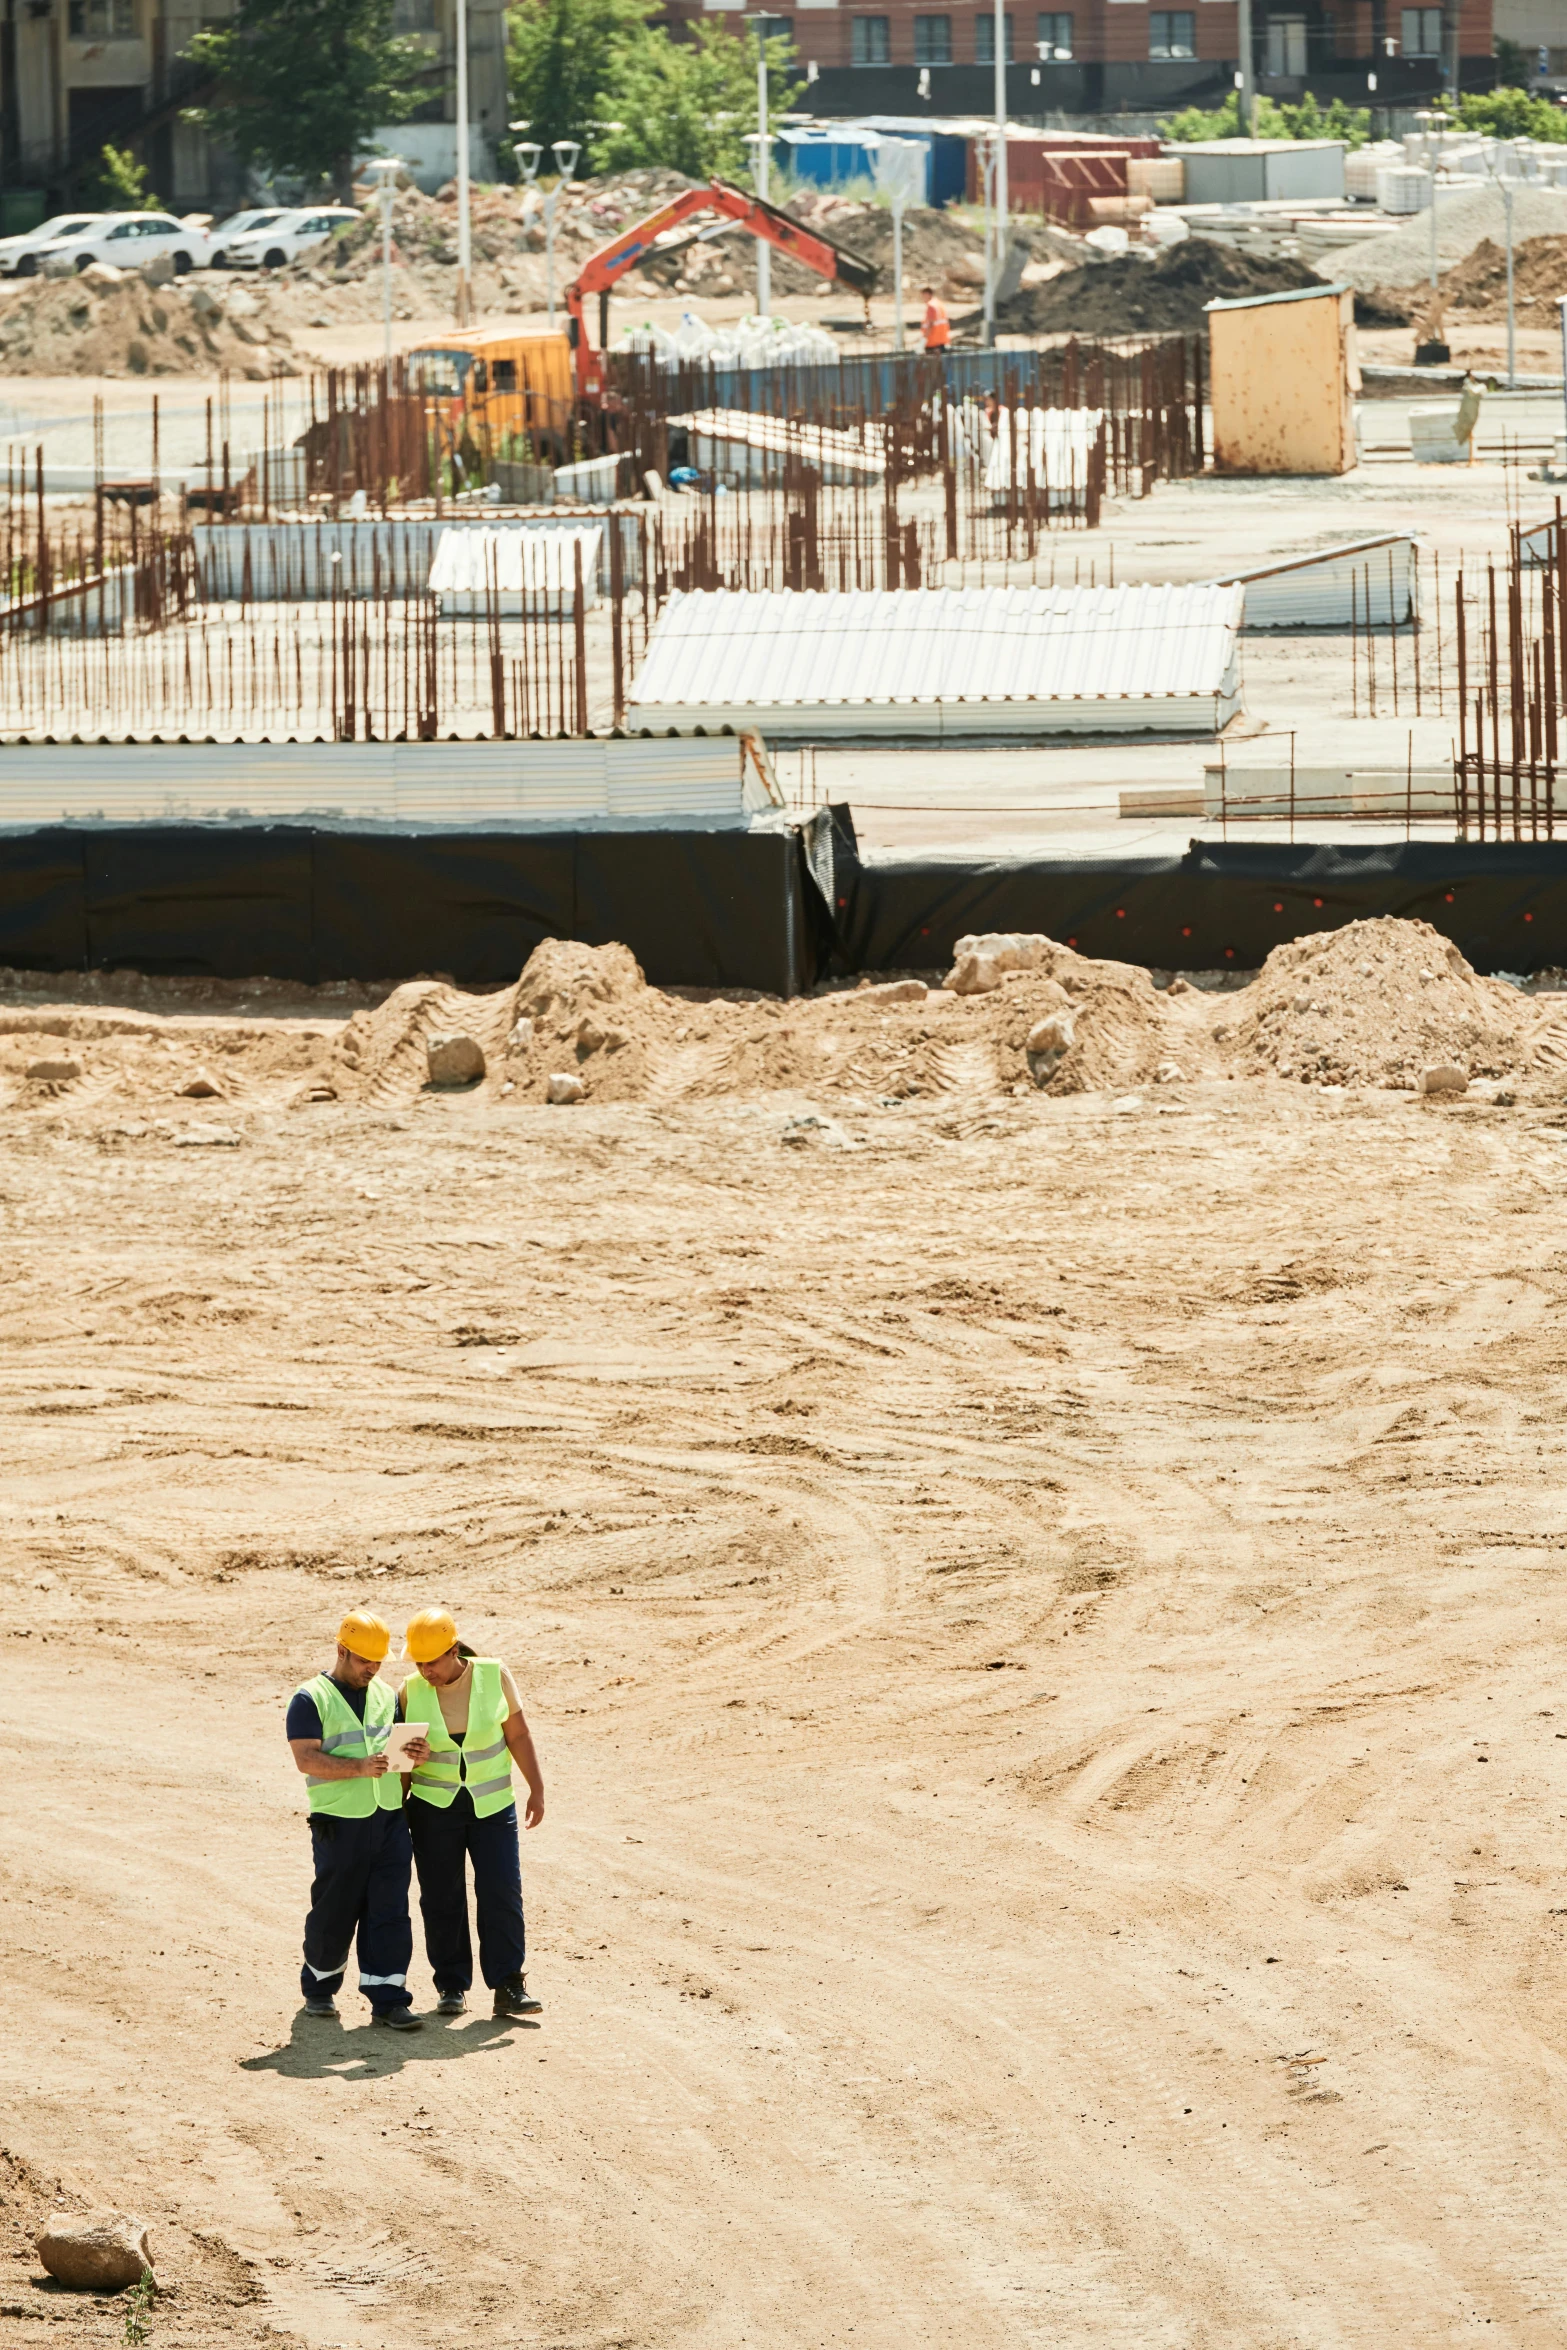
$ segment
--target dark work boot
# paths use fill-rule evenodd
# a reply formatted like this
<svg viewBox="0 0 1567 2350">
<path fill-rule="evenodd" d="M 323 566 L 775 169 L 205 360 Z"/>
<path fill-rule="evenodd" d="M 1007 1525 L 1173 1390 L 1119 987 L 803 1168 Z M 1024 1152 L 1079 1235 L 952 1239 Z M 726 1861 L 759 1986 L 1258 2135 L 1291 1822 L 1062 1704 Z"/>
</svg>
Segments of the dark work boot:
<svg viewBox="0 0 1567 2350">
<path fill-rule="evenodd" d="M 494 2015 L 498 2018 L 510 2018 L 534 2015 L 542 2011 L 542 2001 L 528 1993 L 524 1974 L 517 1974 L 497 1987 L 494 1994 Z"/>
</svg>

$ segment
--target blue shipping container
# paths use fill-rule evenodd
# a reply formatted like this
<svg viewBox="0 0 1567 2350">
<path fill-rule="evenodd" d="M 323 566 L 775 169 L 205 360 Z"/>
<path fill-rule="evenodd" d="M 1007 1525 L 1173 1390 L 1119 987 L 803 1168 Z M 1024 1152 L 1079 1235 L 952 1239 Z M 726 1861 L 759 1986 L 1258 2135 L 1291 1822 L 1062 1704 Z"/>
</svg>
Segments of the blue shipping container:
<svg viewBox="0 0 1567 2350">
<path fill-rule="evenodd" d="M 774 141 L 773 156 L 779 167 L 800 181 L 835 189 L 853 181 L 874 183 L 876 139 L 858 138 L 848 131 L 817 132 L 812 130 L 789 129 L 780 132 Z"/>
</svg>

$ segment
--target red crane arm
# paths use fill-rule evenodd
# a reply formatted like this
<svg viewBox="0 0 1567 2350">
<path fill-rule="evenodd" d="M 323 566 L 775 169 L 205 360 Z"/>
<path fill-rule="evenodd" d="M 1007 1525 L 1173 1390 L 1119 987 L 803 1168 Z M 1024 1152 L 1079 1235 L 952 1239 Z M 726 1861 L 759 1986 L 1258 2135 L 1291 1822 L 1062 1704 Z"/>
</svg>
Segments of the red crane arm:
<svg viewBox="0 0 1567 2350">
<path fill-rule="evenodd" d="M 754 195 L 715 179 L 705 187 L 687 190 L 590 257 L 564 295 L 575 352 L 578 389 L 585 396 L 596 394 L 602 384 L 597 355 L 589 347 L 584 327 L 584 305 L 592 295 L 603 295 L 653 249 L 658 236 L 698 213 L 713 211 L 725 216 L 753 236 L 766 240 L 829 281 L 841 282 L 862 295 L 870 295 L 878 281 L 876 266 L 804 227 L 785 212 Z"/>
</svg>

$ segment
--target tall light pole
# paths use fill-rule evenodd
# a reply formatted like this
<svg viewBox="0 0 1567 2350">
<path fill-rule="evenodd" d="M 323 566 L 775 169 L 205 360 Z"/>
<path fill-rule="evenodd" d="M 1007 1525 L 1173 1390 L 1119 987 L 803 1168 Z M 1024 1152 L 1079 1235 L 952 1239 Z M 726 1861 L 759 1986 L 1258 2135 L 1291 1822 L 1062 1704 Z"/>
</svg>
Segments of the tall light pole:
<svg viewBox="0 0 1567 2350">
<path fill-rule="evenodd" d="M 380 201 L 382 234 L 382 270 L 384 357 L 389 369 L 392 358 L 392 296 L 391 263 L 393 209 L 393 192 L 397 173 L 403 168 L 402 158 L 382 157 L 372 161 L 368 168 L 378 181 Z"/>
<path fill-rule="evenodd" d="M 990 341 L 995 339 L 995 315 L 999 294 L 999 283 L 1005 271 L 1008 236 L 1008 194 L 1006 40 L 1005 0 L 994 0 L 994 90 L 996 121 L 996 150 L 994 192 L 995 216 L 995 262 L 996 285 L 990 304 Z"/>
<path fill-rule="evenodd" d="M 554 246 L 557 208 L 561 195 L 572 180 L 582 150 L 579 142 L 564 140 L 552 141 L 552 152 L 555 158 L 559 175 L 555 186 L 545 198 L 547 284 L 547 317 L 550 328 L 555 326 L 555 289 Z"/>
<path fill-rule="evenodd" d="M 456 120 L 458 215 L 458 278 L 456 298 L 457 325 L 465 327 L 471 322 L 471 210 L 469 168 L 469 117 L 467 0 L 456 0 Z"/>
<path fill-rule="evenodd" d="M 1241 135 L 1248 138 L 1252 137 L 1255 116 L 1254 65 L 1251 0 L 1237 0 L 1237 40 L 1240 53 L 1236 87 L 1239 93 L 1239 119 Z"/>
<path fill-rule="evenodd" d="M 758 107 L 757 154 L 755 185 L 757 196 L 765 202 L 769 191 L 768 89 L 766 47 L 762 19 L 756 25 Z M 771 315 L 770 272 L 770 246 L 760 237 L 756 242 L 757 316 L 762 319 Z"/>
</svg>

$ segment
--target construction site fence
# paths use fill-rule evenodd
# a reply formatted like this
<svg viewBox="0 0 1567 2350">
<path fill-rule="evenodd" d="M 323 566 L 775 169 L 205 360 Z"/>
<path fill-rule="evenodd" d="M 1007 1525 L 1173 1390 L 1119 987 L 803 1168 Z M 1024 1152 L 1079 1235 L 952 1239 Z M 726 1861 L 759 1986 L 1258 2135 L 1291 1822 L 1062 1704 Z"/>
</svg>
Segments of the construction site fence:
<svg viewBox="0 0 1567 2350">
<path fill-rule="evenodd" d="M 1069 342 L 1047 349 L 956 354 L 913 353 L 845 361 L 836 366 L 744 370 L 691 363 L 669 368 L 649 354 L 612 354 L 610 373 L 612 399 L 603 424 L 608 442 L 628 458 L 634 483 L 649 472 L 668 478 L 673 421 L 714 411 L 784 420 L 792 430 L 836 433 L 881 449 L 890 479 L 938 477 L 953 468 L 948 414 L 968 401 L 1011 412 L 1043 409 L 1096 410 L 1106 418 L 1111 484 L 1118 493 L 1144 494 L 1157 480 L 1187 478 L 1205 464 L 1206 355 L 1202 337 L 1174 336 L 1138 343 Z"/>
</svg>

